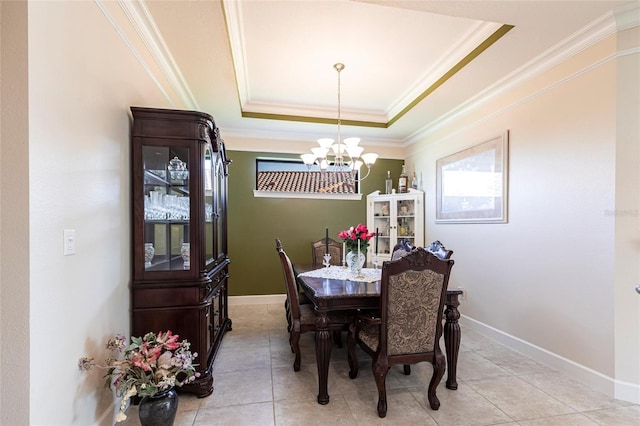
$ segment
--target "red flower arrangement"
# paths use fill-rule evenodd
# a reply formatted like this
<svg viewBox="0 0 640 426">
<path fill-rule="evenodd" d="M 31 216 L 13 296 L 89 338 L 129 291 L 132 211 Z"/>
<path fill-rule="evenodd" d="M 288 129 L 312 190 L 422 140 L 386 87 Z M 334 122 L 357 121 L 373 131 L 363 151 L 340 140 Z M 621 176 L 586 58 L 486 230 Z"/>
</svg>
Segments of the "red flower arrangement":
<svg viewBox="0 0 640 426">
<path fill-rule="evenodd" d="M 360 248 L 361 252 L 366 252 L 370 239 L 374 237 L 376 233 L 370 233 L 367 227 L 361 223 L 356 226 L 340 232 L 336 235 L 344 241 L 347 249 L 354 252 L 358 250 L 358 240 L 360 243 Z"/>
</svg>

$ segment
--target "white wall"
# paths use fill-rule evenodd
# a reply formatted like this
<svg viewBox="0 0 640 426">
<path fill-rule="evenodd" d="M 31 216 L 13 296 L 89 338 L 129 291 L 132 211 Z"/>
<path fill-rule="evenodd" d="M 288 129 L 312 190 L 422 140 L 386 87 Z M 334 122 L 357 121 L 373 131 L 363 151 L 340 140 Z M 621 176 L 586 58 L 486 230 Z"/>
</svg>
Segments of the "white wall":
<svg viewBox="0 0 640 426">
<path fill-rule="evenodd" d="M 117 2 L 29 2 L 29 209 L 29 213 L 30 273 L 30 425 L 112 424 L 112 393 L 102 387 L 102 372 L 80 373 L 76 362 L 81 356 L 91 355 L 102 361 L 108 355 L 103 345 L 113 333 L 129 334 L 130 231 L 130 105 L 181 108 L 161 91 L 162 76 L 154 75 L 159 84 L 151 78 L 153 67 L 144 68 L 141 62 L 147 59 L 144 48 L 135 44 L 135 31 L 123 25 L 123 11 Z M 62 256 L 63 229 L 76 229 L 77 255 Z"/>
<path fill-rule="evenodd" d="M 640 325 L 640 295 L 634 294 L 633 286 L 640 285 L 640 214 L 640 55 L 640 27 L 636 27 L 618 33 L 617 48 L 619 55 L 617 62 L 617 96 L 616 173 L 615 230 L 616 252 L 615 267 L 615 359 L 616 395 L 623 400 L 640 401 Z"/>
<path fill-rule="evenodd" d="M 637 342 L 640 335 L 639 305 L 622 307 L 615 300 L 616 255 L 623 255 L 639 259 L 638 234 L 629 236 L 637 243 L 623 248 L 616 244 L 616 201 L 620 194 L 616 178 L 616 155 L 620 130 L 629 132 L 629 128 L 617 128 L 617 96 L 625 85 L 618 78 L 638 78 L 617 73 L 616 35 L 608 38 L 528 81 L 510 89 L 438 128 L 418 143 L 409 147 L 408 164 L 422 175 L 426 193 L 426 242 L 438 239 L 454 252 L 455 263 L 450 285 L 463 287 L 467 293 L 460 309 L 465 323 L 497 338 L 510 346 L 599 389 L 613 396 L 622 376 L 627 382 L 626 399 L 640 402 L 632 393 L 640 387 L 637 371 L 627 367 L 640 358 Z M 435 160 L 500 135 L 508 129 L 510 135 L 508 224 L 435 224 Z M 616 317 L 629 319 L 624 336 L 615 335 Z M 637 194 L 640 187 L 637 179 L 626 186 Z M 615 342 L 620 338 L 632 341 L 624 348 Z M 640 162 L 637 155 L 628 167 L 638 169 Z M 627 282 L 627 299 L 636 297 Z M 626 374 L 615 367 L 626 364 Z"/>
</svg>

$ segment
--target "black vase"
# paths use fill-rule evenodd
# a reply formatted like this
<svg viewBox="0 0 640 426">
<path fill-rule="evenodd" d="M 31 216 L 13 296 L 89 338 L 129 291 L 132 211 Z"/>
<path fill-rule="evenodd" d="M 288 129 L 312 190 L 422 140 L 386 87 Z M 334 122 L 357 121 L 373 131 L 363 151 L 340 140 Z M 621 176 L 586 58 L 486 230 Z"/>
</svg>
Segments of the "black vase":
<svg viewBox="0 0 640 426">
<path fill-rule="evenodd" d="M 142 426 L 173 426 L 178 406 L 178 396 L 174 388 L 156 393 L 156 395 L 142 398 L 139 405 L 139 418 Z"/>
</svg>

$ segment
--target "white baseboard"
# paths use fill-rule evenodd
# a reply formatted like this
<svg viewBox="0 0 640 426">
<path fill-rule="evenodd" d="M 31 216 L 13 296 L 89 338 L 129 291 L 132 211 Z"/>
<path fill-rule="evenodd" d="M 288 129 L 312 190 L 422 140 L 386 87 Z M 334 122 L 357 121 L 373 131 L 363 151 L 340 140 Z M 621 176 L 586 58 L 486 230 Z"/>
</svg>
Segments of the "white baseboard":
<svg viewBox="0 0 640 426">
<path fill-rule="evenodd" d="M 616 380 L 615 385 L 614 398 L 617 399 L 630 402 L 637 404 L 640 404 L 640 385 L 622 381 Z"/>
<path fill-rule="evenodd" d="M 640 405 L 640 384 L 636 384 L 619 381 L 578 363 L 542 348 L 469 317 L 461 315 L 464 325 L 486 336 L 503 344 L 511 349 L 523 354 L 540 363 L 556 370 L 579 382 L 587 385 L 613 398 L 630 402 Z M 464 335 L 461 340 L 464 342 Z"/>
<path fill-rule="evenodd" d="M 228 303 L 230 306 L 237 305 L 264 304 L 275 304 L 284 303 L 286 299 L 286 294 L 274 294 L 270 295 L 260 295 L 238 296 L 228 296 Z"/>
</svg>

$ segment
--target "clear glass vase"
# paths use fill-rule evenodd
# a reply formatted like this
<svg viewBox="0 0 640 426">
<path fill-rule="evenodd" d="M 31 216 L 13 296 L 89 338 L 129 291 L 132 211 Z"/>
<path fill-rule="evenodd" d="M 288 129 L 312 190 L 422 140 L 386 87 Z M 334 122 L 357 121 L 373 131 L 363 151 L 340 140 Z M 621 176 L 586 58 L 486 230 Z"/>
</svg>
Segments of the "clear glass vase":
<svg viewBox="0 0 640 426">
<path fill-rule="evenodd" d="M 359 270 L 363 267 L 366 259 L 364 252 L 360 251 L 360 257 L 358 260 L 358 252 L 350 251 L 346 255 L 346 262 L 347 266 L 352 273 L 357 274 Z"/>
</svg>

